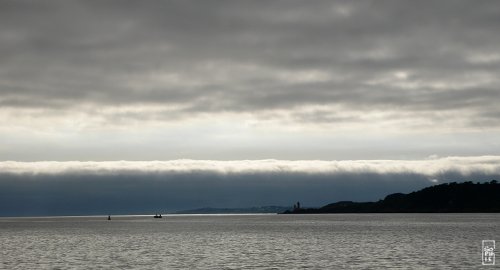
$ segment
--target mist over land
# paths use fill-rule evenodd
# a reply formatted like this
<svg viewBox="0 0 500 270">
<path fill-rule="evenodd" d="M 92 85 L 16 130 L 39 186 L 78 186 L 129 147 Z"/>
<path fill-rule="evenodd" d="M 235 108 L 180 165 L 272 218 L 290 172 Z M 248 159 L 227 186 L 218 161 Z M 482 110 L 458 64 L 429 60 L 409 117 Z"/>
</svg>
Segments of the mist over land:
<svg viewBox="0 0 500 270">
<path fill-rule="evenodd" d="M 461 157 L 438 158 L 421 161 L 381 160 L 335 161 L 286 161 L 282 160 L 228 161 L 186 160 L 142 162 L 117 161 L 112 162 L 0 162 L 0 216 L 120 214 L 138 214 L 175 211 L 209 207 L 218 208 L 243 208 L 263 206 L 290 206 L 298 200 L 306 207 L 315 207 L 338 201 L 374 201 L 396 192 L 406 193 L 436 184 L 457 181 L 475 181 L 486 182 L 500 178 L 499 156 Z"/>
</svg>

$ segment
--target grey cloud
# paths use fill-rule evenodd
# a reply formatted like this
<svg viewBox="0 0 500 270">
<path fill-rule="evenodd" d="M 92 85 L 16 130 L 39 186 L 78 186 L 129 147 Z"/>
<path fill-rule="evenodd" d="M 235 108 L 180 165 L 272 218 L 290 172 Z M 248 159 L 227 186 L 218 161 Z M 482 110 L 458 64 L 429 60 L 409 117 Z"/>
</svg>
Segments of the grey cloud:
<svg viewBox="0 0 500 270">
<path fill-rule="evenodd" d="M 498 54 L 500 5 L 493 1 L 363 1 L 315 1 L 307 4 L 301 1 L 246 2 L 220 1 L 173 1 L 167 2 L 97 1 L 57 2 L 5 1 L 0 9 L 0 60 L 0 103 L 2 107 L 47 107 L 63 109 L 77 108 L 82 103 L 109 106 L 144 104 L 181 105 L 180 114 L 261 111 L 288 109 L 305 105 L 338 105 L 348 107 L 360 114 L 370 110 L 385 110 L 389 107 L 402 113 L 441 110 L 457 110 L 465 115 L 473 115 L 479 124 L 486 113 L 489 118 L 498 115 L 487 110 L 499 102 L 497 72 L 500 62 L 473 63 L 466 59 L 471 54 Z M 297 73 L 318 70 L 338 79 L 292 83 Z M 411 73 L 404 83 L 424 82 L 423 86 L 407 89 L 396 83 L 397 78 L 386 78 L 388 74 L 401 70 Z M 471 86 L 464 81 L 457 82 L 457 77 L 478 73 L 491 79 Z M 151 74 L 180 76 L 177 81 L 150 78 Z M 443 89 L 436 90 L 425 85 L 436 81 L 445 82 Z M 376 85 L 365 84 L 382 78 L 386 81 Z M 464 85 L 460 90 L 445 83 Z M 289 74 L 283 78 L 276 74 Z"/>
</svg>

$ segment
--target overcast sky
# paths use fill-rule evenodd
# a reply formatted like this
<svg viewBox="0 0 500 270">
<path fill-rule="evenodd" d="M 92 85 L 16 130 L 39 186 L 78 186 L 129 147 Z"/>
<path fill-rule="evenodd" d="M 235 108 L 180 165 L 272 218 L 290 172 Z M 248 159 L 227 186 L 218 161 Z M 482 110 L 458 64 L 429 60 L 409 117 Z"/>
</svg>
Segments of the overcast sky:
<svg viewBox="0 0 500 270">
<path fill-rule="evenodd" d="M 0 150 L 2 160 L 158 160 L 185 158 L 222 160 L 276 158 L 283 159 L 418 159 L 431 156 L 500 154 L 499 136 L 500 106 L 500 34 L 500 4 L 495 1 L 117 1 L 0 1 L 0 124 L 2 144 Z"/>
<path fill-rule="evenodd" d="M 0 3 L 0 161 L 32 162 L 36 161 L 191 160 L 255 160 L 266 159 L 289 160 L 426 160 L 450 157 L 500 156 L 500 5 L 498 1 L 292 1 L 97 1 L 39 1 L 7 0 Z M 24 168 L 28 172 L 39 165 L 28 164 Z"/>
</svg>

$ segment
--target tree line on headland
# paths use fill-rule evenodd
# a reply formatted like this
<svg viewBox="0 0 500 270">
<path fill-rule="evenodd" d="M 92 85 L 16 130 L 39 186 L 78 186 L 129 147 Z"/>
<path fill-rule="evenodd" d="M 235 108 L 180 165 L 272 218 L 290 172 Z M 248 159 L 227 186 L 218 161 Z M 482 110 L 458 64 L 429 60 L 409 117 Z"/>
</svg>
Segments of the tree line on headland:
<svg viewBox="0 0 500 270">
<path fill-rule="evenodd" d="M 304 208 L 296 207 L 292 210 L 285 211 L 284 214 L 332 213 L 475 213 L 485 213 L 500 212 L 500 185 L 495 179 L 490 182 L 482 183 L 465 182 L 461 183 L 455 182 L 437 185 L 425 188 L 408 194 L 398 193 L 388 195 L 383 199 L 376 202 L 362 202 L 342 201 L 326 205 L 319 208 Z"/>
</svg>

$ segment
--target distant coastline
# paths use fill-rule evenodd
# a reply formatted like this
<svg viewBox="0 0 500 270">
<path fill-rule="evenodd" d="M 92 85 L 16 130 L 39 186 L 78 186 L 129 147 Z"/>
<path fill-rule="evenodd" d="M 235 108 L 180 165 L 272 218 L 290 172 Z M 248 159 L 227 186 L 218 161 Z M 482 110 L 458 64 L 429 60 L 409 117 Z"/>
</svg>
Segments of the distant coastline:
<svg viewBox="0 0 500 270">
<path fill-rule="evenodd" d="M 179 211 L 172 213 L 175 214 L 249 214 L 253 213 L 257 214 L 266 213 L 281 213 L 290 210 L 290 207 L 276 206 L 264 206 L 260 207 L 236 208 L 214 208 L 210 207 L 194 209 Z"/>
<path fill-rule="evenodd" d="M 484 183 L 465 182 L 461 183 L 455 182 L 437 185 L 406 194 L 400 193 L 390 194 L 383 199 L 376 202 L 362 202 L 342 201 L 329 204 L 319 208 L 295 208 L 291 210 L 284 211 L 283 214 L 309 214 L 332 213 L 500 213 L 500 185 L 495 179 L 490 182 Z"/>
</svg>

